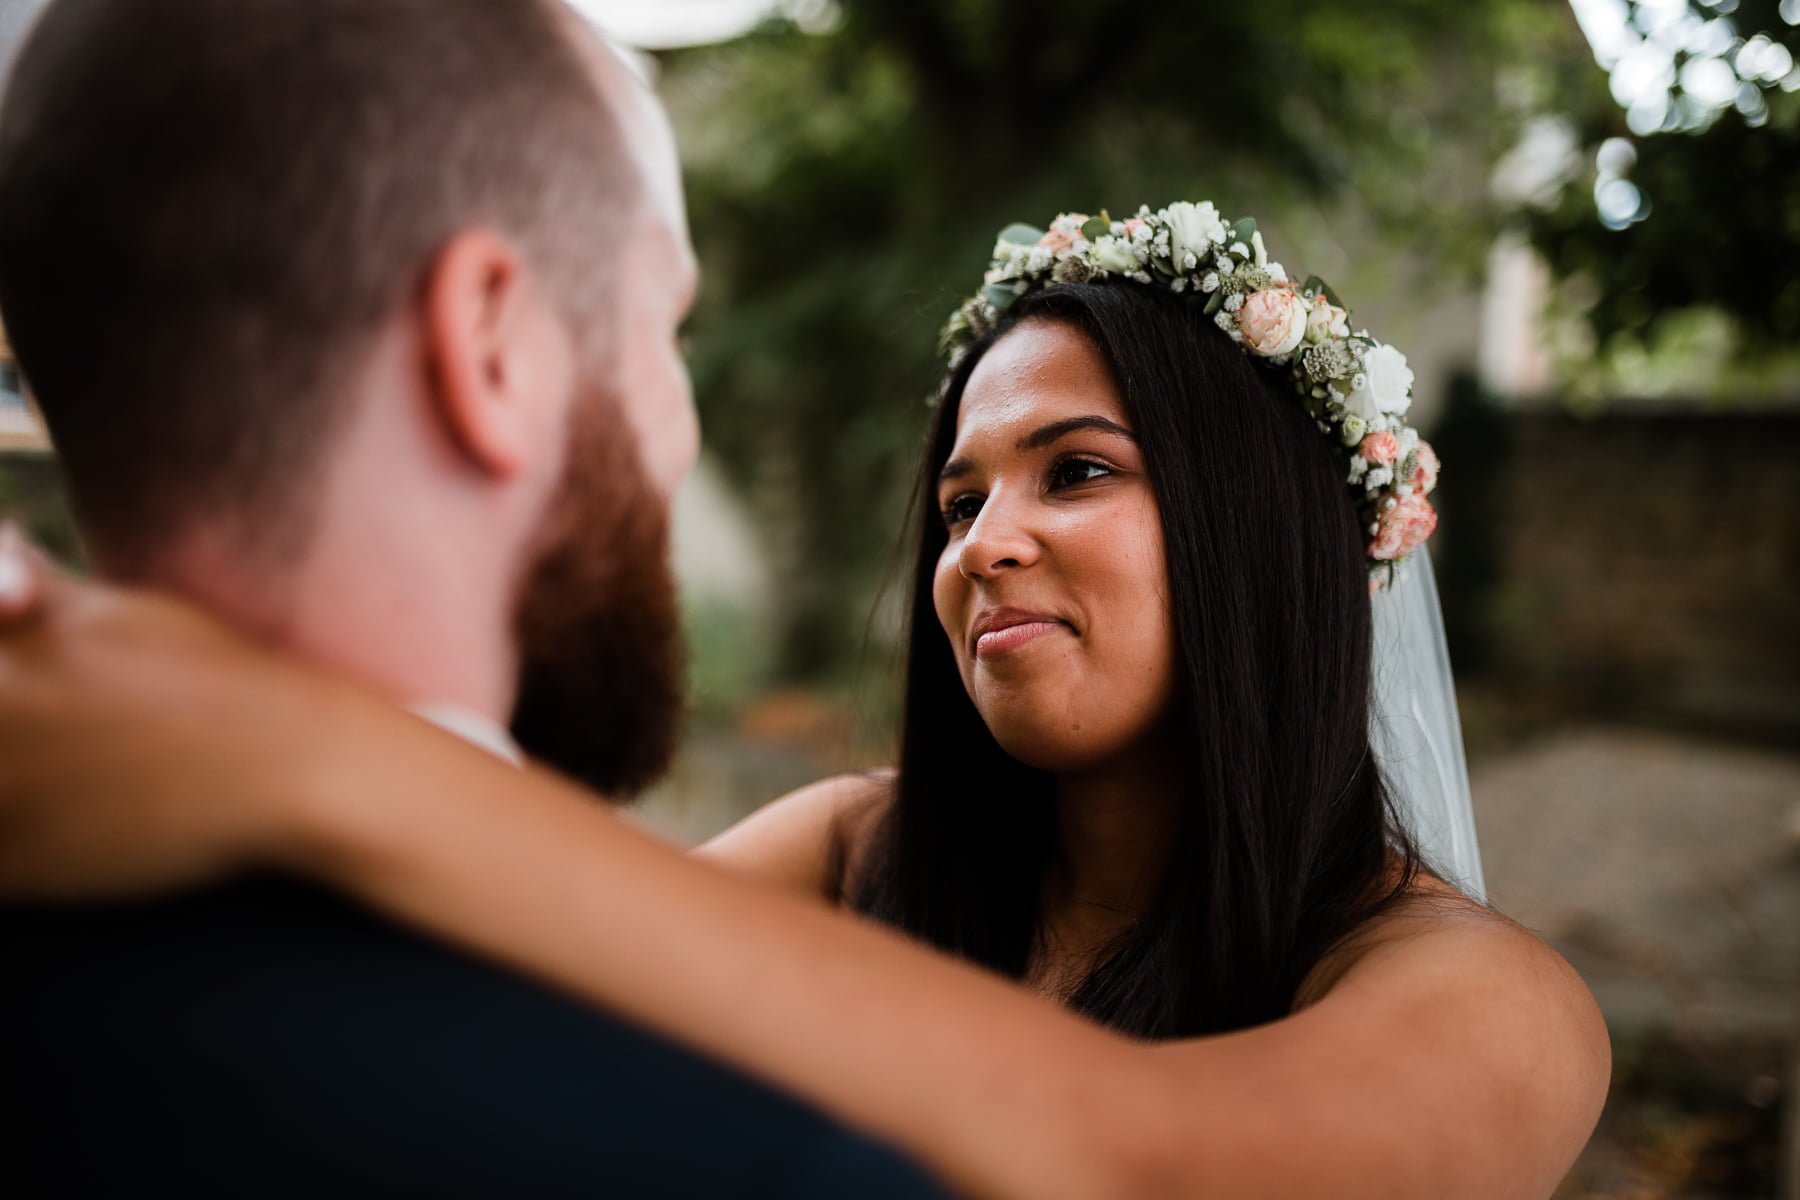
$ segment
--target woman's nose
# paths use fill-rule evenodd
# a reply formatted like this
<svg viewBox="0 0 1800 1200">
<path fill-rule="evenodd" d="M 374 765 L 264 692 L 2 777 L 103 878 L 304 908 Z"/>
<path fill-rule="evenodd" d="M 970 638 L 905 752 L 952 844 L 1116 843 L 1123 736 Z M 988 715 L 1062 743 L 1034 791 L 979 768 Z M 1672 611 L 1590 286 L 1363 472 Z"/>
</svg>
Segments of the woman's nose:
<svg viewBox="0 0 1800 1200">
<path fill-rule="evenodd" d="M 1040 546 L 1018 505 L 996 496 L 989 496 L 964 537 L 959 560 L 959 569 L 964 576 L 972 579 L 986 577 L 1002 571 L 1028 565 L 1036 560 L 1040 552 Z"/>
</svg>

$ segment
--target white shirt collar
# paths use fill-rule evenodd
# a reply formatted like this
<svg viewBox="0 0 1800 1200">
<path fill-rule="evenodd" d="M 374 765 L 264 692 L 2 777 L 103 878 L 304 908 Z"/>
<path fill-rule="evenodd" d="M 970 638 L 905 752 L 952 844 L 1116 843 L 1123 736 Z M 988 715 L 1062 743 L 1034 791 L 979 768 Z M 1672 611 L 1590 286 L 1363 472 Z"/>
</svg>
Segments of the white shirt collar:
<svg viewBox="0 0 1800 1200">
<path fill-rule="evenodd" d="M 479 713 L 458 704 L 441 702 L 419 702 L 406 705 L 408 711 L 453 735 L 515 766 L 524 766 L 524 757 L 521 750 L 504 727 Z"/>
</svg>

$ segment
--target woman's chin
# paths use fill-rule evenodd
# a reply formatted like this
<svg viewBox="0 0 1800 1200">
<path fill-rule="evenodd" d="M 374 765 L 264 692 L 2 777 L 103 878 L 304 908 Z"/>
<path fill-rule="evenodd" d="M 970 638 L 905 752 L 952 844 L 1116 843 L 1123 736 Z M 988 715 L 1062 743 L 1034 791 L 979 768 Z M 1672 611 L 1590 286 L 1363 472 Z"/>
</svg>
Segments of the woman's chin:
<svg viewBox="0 0 1800 1200">
<path fill-rule="evenodd" d="M 991 735 L 1008 755 L 1027 767 L 1053 773 L 1079 772 L 1102 764 L 1112 758 L 1126 739 L 1102 735 L 1065 714 L 1055 721 L 1022 719 L 1019 713 L 985 715 Z"/>
</svg>

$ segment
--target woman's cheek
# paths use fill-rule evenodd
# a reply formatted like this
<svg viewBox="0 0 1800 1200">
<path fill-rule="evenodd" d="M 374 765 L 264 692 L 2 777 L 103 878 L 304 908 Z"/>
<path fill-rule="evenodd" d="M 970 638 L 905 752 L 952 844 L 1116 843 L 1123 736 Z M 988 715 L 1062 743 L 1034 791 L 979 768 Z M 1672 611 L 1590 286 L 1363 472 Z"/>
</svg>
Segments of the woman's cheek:
<svg viewBox="0 0 1800 1200">
<path fill-rule="evenodd" d="M 933 582 L 933 603 L 940 627 L 960 659 L 960 634 L 966 589 L 966 582 L 958 569 L 955 544 L 952 540 L 940 556 Z"/>
</svg>

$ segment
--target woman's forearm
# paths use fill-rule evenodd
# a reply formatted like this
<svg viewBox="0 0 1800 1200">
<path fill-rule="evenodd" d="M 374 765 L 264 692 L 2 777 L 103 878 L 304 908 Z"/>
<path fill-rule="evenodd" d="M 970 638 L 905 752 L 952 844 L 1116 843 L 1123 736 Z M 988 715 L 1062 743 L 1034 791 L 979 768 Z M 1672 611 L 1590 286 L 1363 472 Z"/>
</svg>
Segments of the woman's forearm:
<svg viewBox="0 0 1800 1200">
<path fill-rule="evenodd" d="M 480 754 L 421 738 L 414 753 L 384 737 L 380 751 L 347 759 L 348 773 L 332 787 L 313 782 L 329 800 L 294 863 L 394 915 L 552 983 L 710 1055 L 765 1077 L 913 1153 L 959 1190 L 976 1195 L 1033 1197 L 1141 1194 L 1133 1155 L 1169 1116 L 1149 1051 L 1025 994 L 1005 981 L 783 892 L 734 879 L 637 833 L 591 797 L 544 773 L 519 773 Z"/>
</svg>

